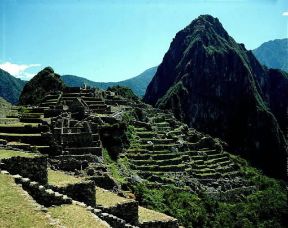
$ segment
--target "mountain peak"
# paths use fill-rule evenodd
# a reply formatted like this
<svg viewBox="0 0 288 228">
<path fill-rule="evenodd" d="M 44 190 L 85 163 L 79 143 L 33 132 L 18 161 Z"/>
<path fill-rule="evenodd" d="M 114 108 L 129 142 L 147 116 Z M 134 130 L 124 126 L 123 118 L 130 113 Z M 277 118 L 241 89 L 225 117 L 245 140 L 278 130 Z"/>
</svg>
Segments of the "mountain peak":
<svg viewBox="0 0 288 228">
<path fill-rule="evenodd" d="M 200 15 L 200 16 L 192 21 L 183 31 L 187 34 L 193 35 L 199 34 L 208 36 L 210 38 L 216 38 L 212 36 L 214 35 L 213 34 L 221 37 L 225 39 L 229 39 L 230 38 L 228 34 L 222 25 L 218 18 L 214 17 L 210 15 Z"/>
<path fill-rule="evenodd" d="M 251 52 L 247 51 L 243 45 L 238 43 L 227 33 L 218 19 L 208 15 L 201 15 L 176 35 L 162 61 L 144 96 L 144 101 L 160 108 L 171 109 L 178 118 L 184 120 L 189 126 L 218 137 L 228 142 L 231 148 L 249 158 L 267 172 L 274 176 L 283 177 L 285 166 L 283 160 L 285 156 L 285 139 L 280 128 L 284 129 L 284 117 L 286 110 L 282 107 L 287 107 L 284 100 L 287 80 L 279 72 L 274 75 L 261 66 Z M 269 162 L 274 156 L 271 152 L 278 154 L 273 162 Z M 258 160 L 258 154 L 263 154 Z"/>
</svg>

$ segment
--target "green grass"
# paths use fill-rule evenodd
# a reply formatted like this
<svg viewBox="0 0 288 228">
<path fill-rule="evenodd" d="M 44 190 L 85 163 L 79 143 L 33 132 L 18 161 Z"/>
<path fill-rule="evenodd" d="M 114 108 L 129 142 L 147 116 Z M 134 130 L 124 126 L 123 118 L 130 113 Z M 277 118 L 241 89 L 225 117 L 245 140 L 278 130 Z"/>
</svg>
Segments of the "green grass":
<svg viewBox="0 0 288 228">
<path fill-rule="evenodd" d="M 0 175 L 0 228 L 13 227 L 39 227 L 43 228 L 50 227 L 54 227 L 51 225 L 49 225 L 48 220 L 45 213 L 35 209 L 35 205 L 23 194 L 23 190 L 15 184 L 13 179 L 11 177 L 1 174 Z"/>
<path fill-rule="evenodd" d="M 139 222 L 141 223 L 149 221 L 168 221 L 173 220 L 173 218 L 162 213 L 155 211 L 142 207 L 139 206 Z"/>
<path fill-rule="evenodd" d="M 131 201 L 131 199 L 126 199 L 128 198 L 121 197 L 114 193 L 107 190 L 101 189 L 103 188 L 96 187 L 96 202 L 97 204 L 105 207 L 109 207 L 114 206 L 118 203 L 123 203 Z"/>
<path fill-rule="evenodd" d="M 5 136 L 18 137 L 22 137 L 20 136 L 26 137 L 27 136 L 32 137 L 36 137 L 37 136 L 38 137 L 42 135 L 40 134 L 24 134 L 10 133 L 0 133 L 0 136 Z"/>
<path fill-rule="evenodd" d="M 36 127 L 40 124 L 38 123 L 30 123 L 16 122 L 18 123 L 4 124 L 0 124 L 0 127 L 20 127 L 29 126 Z"/>
<path fill-rule="evenodd" d="M 92 213 L 88 211 L 84 208 L 80 206 L 76 205 L 64 205 L 60 206 L 54 207 L 49 208 L 49 211 L 52 215 L 52 217 L 58 219 L 61 225 L 64 225 L 65 227 L 82 228 L 91 227 L 104 228 L 109 227 L 108 225 L 99 219 L 95 218 Z"/>
<path fill-rule="evenodd" d="M 68 184 L 72 184 L 79 183 L 84 179 L 70 175 L 67 174 L 61 171 L 56 171 L 49 169 L 48 170 L 48 182 L 50 185 L 54 185 L 60 187 L 67 186 Z"/>
<path fill-rule="evenodd" d="M 27 157 L 31 158 L 37 156 L 37 154 L 31 153 L 27 153 L 18 151 L 10 150 L 0 150 L 0 159 L 10 158 L 13 157 L 18 157 L 16 156 L 23 157 Z"/>
<path fill-rule="evenodd" d="M 103 149 L 103 154 L 104 162 L 108 168 L 109 171 L 114 179 L 120 183 L 125 183 L 126 181 L 125 177 L 124 177 L 120 174 L 118 165 L 116 161 L 112 160 L 107 150 L 105 149 Z M 118 159 L 120 163 L 120 160 L 124 160 L 122 159 Z"/>
</svg>

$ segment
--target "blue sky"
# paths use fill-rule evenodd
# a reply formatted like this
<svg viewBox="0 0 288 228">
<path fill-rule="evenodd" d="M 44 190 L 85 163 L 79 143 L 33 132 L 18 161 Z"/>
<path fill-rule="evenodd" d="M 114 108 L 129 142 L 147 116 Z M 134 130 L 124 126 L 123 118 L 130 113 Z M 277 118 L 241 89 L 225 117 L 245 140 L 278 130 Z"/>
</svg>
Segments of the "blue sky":
<svg viewBox="0 0 288 228">
<path fill-rule="evenodd" d="M 288 0 L 156 0 L 98 0 L 0 0 L 0 68 L 5 69 L 17 77 L 28 78 L 46 66 L 51 65 L 58 74 L 72 74 L 85 77 L 95 81 L 118 81 L 135 76 L 146 69 L 160 64 L 175 34 L 186 26 L 194 19 L 202 14 L 209 14 L 219 18 L 224 27 L 233 38 L 238 42 L 244 43 L 248 49 L 253 49 L 266 41 L 278 38 L 287 38 L 288 8 Z"/>
</svg>

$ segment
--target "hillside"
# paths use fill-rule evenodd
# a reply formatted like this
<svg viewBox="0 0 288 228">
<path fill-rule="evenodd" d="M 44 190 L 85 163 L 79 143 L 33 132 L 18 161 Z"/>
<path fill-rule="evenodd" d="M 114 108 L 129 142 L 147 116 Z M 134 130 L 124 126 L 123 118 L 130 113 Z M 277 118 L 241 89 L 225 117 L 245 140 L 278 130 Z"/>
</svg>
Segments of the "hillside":
<svg viewBox="0 0 288 228">
<path fill-rule="evenodd" d="M 31 79 L 24 87 L 19 98 L 20 104 L 24 105 L 28 105 L 39 104 L 47 93 L 54 91 L 60 91 L 64 88 L 64 84 L 62 80 L 60 79 L 60 75 L 56 74 L 52 68 L 50 67 L 46 67 Z"/>
<path fill-rule="evenodd" d="M 198 131 L 177 120 L 171 112 L 157 109 L 140 101 L 126 88 L 116 87 L 106 91 L 83 88 L 67 87 L 63 89 L 46 94 L 39 105 L 19 107 L 17 117 L 0 118 L 0 133 L 0 141 L 2 145 L 0 152 L 0 201 L 2 206 L 0 212 L 0 224 L 13 227 L 21 225 L 29 227 L 33 224 L 54 227 L 66 227 L 165 228 L 179 228 L 181 224 L 186 227 L 287 227 L 287 194 L 284 183 L 263 175 L 246 161 L 225 151 L 225 142 Z M 23 205 L 18 204 L 20 196 Z"/>
<path fill-rule="evenodd" d="M 7 72 L 1 69 L 0 70 L 0 96 L 4 98 L 6 100 L 13 104 L 17 104 L 19 100 L 19 97 L 24 86 L 26 82 L 11 75 Z"/>
<path fill-rule="evenodd" d="M 227 33 L 217 18 L 207 15 L 201 15 L 185 28 L 176 34 L 155 75 L 148 87 L 144 97 L 145 101 L 160 108 L 171 109 L 177 117 L 196 129 L 220 138 L 228 143 L 231 150 L 247 158 L 255 165 L 263 169 L 266 173 L 275 177 L 287 178 L 286 171 L 287 145 L 283 132 L 287 123 L 286 113 L 287 103 L 287 74 L 277 70 L 268 70 L 261 65 L 250 51 L 246 51 L 244 44 L 237 44 L 233 38 Z"/>
<path fill-rule="evenodd" d="M 117 82 L 96 82 L 89 80 L 85 78 L 72 75 L 64 75 L 61 77 L 64 82 L 67 86 L 83 86 L 84 82 L 87 86 L 93 87 L 96 87 L 102 89 L 107 89 L 108 87 L 112 87 L 117 85 L 121 86 L 125 86 L 131 88 L 136 95 L 142 97 L 145 93 L 147 87 L 151 80 L 155 74 L 157 69 L 157 67 L 153 67 L 146 70 L 142 73 L 137 76 L 133 77 L 129 79 Z"/>
<path fill-rule="evenodd" d="M 264 43 L 260 46 L 257 48 L 253 50 L 253 53 L 260 63 L 270 68 L 279 69 L 283 70 L 287 72 L 288 72 L 288 38 L 284 39 L 278 39 L 269 41 Z"/>
</svg>

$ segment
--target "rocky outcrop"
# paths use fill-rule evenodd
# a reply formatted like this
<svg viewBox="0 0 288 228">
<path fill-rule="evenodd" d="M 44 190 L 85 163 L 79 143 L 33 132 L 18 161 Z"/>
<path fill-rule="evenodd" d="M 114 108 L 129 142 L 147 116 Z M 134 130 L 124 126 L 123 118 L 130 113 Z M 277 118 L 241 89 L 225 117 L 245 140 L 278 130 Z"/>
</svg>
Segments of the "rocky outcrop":
<svg viewBox="0 0 288 228">
<path fill-rule="evenodd" d="M 246 50 L 244 44 L 238 44 L 228 34 L 222 26 L 218 19 L 208 15 L 199 17 L 184 29 L 177 33 L 171 44 L 145 94 L 144 101 L 161 108 L 172 109 L 177 118 L 184 120 L 189 126 L 221 138 L 228 142 L 231 150 L 239 153 L 250 159 L 255 164 L 263 169 L 266 173 L 276 177 L 286 178 L 286 161 L 287 155 L 286 148 L 287 144 L 283 132 L 285 125 L 285 117 L 287 110 L 287 74 L 277 70 L 268 70 L 260 64 L 251 52 Z"/>
<path fill-rule="evenodd" d="M 60 75 L 56 74 L 52 68 L 50 67 L 46 67 L 30 80 L 24 87 L 19 99 L 21 105 L 31 105 L 38 104 L 42 101 L 46 94 L 50 92 L 56 91 L 60 91 L 64 88 L 64 84 L 62 80 L 60 79 Z"/>
</svg>

